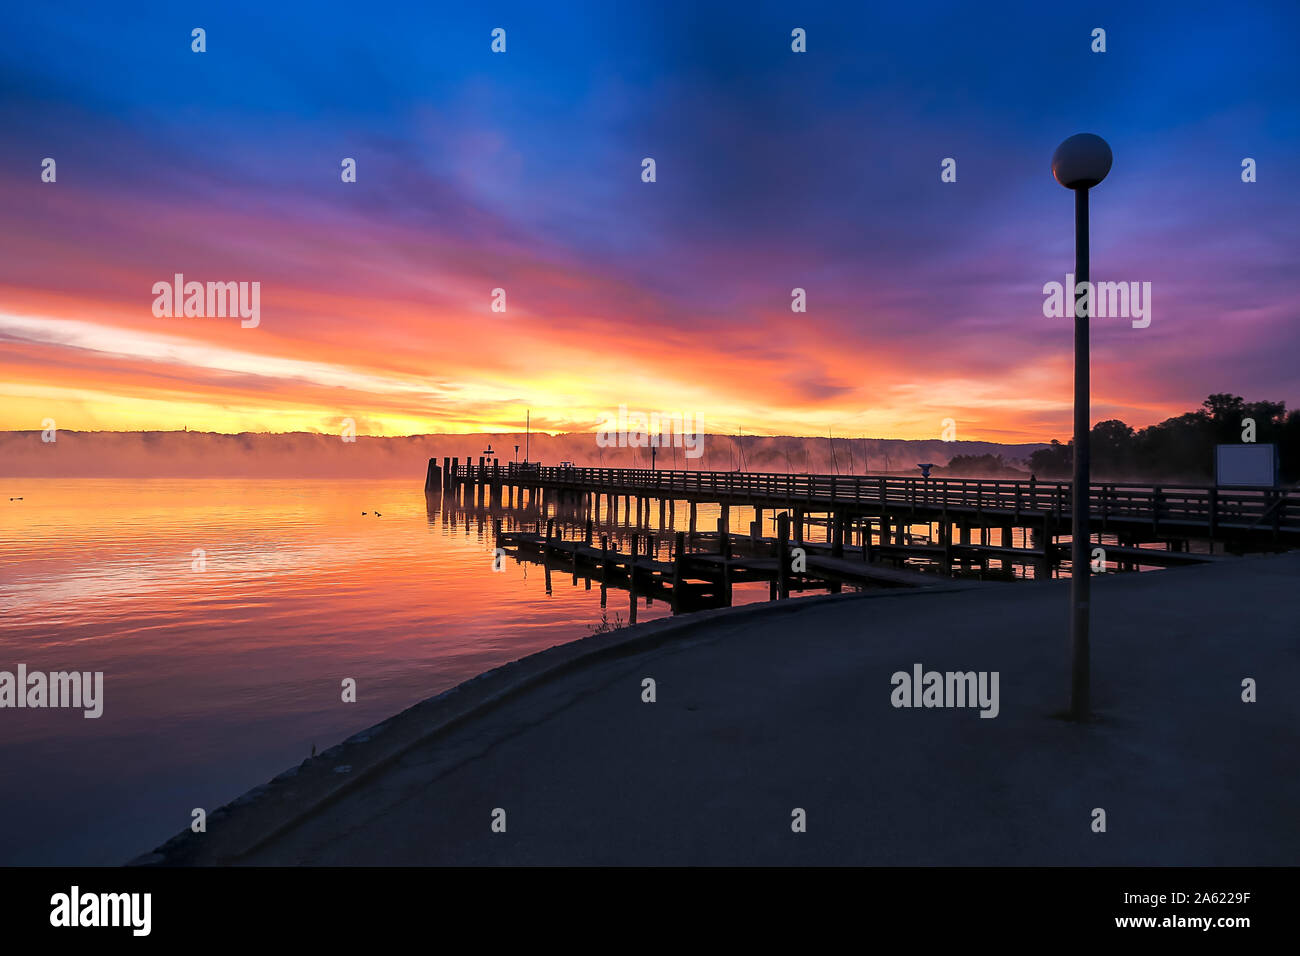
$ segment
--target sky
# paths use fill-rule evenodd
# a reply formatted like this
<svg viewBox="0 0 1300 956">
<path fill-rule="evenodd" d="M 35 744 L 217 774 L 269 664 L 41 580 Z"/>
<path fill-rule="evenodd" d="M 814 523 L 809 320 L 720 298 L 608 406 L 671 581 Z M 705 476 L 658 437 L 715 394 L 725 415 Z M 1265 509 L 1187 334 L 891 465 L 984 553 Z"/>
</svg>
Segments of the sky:
<svg viewBox="0 0 1300 956">
<path fill-rule="evenodd" d="M 1023 4 L 652 3 L 312 4 L 9 4 L 0 22 L 0 429 L 161 430 L 338 432 L 350 418 L 361 435 L 520 430 L 592 431 L 618 409 L 689 413 L 710 433 L 937 438 L 950 419 L 957 439 L 1014 442 L 1070 438 L 1072 320 L 1043 316 L 1043 286 L 1073 270 L 1073 198 L 1050 175 L 1051 154 L 1067 135 L 1093 131 L 1111 143 L 1115 165 L 1091 198 L 1093 279 L 1152 283 L 1149 327 L 1118 318 L 1092 321 L 1093 421 L 1117 417 L 1139 427 L 1195 407 L 1212 391 L 1300 404 L 1300 281 L 1293 260 L 1300 243 L 1300 63 L 1292 51 L 1300 23 L 1297 4 Z M 259 282 L 261 308 L 255 328 L 229 317 L 155 316 L 153 286 L 180 273 L 190 282 Z M 805 29 L 807 52 L 791 51 L 792 29 Z M 356 159 L 356 182 L 341 181 L 343 158 Z M 206 53 L 191 50 L 193 28 L 206 30 Z M 941 181 L 943 159 L 956 159 L 956 182 Z M 791 311 L 793 289 L 805 289 L 807 312 Z M 1245 157 L 1256 160 L 1257 182 L 1241 181 Z M 493 29 L 505 29 L 506 52 L 491 51 Z M 43 159 L 56 160 L 55 182 L 42 182 Z M 1091 51 L 1096 27 L 1106 30 L 1106 52 Z M 655 182 L 642 181 L 644 158 L 655 159 Z"/>
</svg>

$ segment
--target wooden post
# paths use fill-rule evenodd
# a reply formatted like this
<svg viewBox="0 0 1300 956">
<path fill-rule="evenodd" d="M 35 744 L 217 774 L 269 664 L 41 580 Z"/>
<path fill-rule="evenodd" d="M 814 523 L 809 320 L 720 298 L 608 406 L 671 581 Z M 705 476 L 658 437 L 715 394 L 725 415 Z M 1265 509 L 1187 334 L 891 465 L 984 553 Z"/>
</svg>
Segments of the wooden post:
<svg viewBox="0 0 1300 956">
<path fill-rule="evenodd" d="M 722 558 L 722 580 L 723 596 L 727 606 L 731 604 L 732 591 L 730 565 L 731 549 L 729 532 L 726 530 L 725 511 L 724 516 L 719 518 L 718 523 L 720 554 Z"/>
<path fill-rule="evenodd" d="M 789 514 L 782 512 L 777 518 L 777 598 L 783 600 L 789 597 L 790 558 L 789 522 Z"/>
<path fill-rule="evenodd" d="M 685 551 L 685 532 L 675 532 L 674 540 L 675 554 L 673 562 L 672 581 L 672 588 L 673 610 L 676 611 L 680 609 L 681 588 L 684 575 Z"/>
<path fill-rule="evenodd" d="M 1050 579 L 1052 575 L 1053 543 L 1052 522 L 1050 516 L 1045 514 L 1039 534 L 1039 545 L 1036 565 L 1035 578 L 1042 580 Z"/>
<path fill-rule="evenodd" d="M 586 522 L 584 542 L 586 546 L 591 547 L 593 536 L 593 521 L 589 517 Z"/>
<path fill-rule="evenodd" d="M 548 518 L 546 522 L 545 539 L 543 550 L 543 555 L 544 559 L 548 559 L 551 554 L 551 545 L 553 534 L 554 518 Z"/>
<path fill-rule="evenodd" d="M 425 492 L 426 496 L 433 494 L 441 489 L 441 474 L 436 458 L 431 457 L 428 461 L 426 477 Z"/>
<path fill-rule="evenodd" d="M 608 536 L 602 534 L 600 539 L 602 555 L 601 561 L 602 575 L 602 584 L 607 579 L 610 562 L 608 542 Z"/>
</svg>

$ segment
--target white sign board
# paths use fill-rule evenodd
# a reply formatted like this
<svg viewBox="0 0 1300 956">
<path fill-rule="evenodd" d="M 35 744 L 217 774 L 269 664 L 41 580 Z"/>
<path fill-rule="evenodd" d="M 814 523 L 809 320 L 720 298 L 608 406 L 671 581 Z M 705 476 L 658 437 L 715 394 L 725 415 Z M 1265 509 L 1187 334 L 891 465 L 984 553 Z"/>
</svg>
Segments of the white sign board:
<svg viewBox="0 0 1300 956">
<path fill-rule="evenodd" d="M 1276 445 L 1269 443 L 1243 443 L 1239 444 L 1218 444 L 1216 450 L 1216 484 L 1223 486 L 1273 487 L 1276 483 L 1277 472 L 1276 457 Z"/>
</svg>

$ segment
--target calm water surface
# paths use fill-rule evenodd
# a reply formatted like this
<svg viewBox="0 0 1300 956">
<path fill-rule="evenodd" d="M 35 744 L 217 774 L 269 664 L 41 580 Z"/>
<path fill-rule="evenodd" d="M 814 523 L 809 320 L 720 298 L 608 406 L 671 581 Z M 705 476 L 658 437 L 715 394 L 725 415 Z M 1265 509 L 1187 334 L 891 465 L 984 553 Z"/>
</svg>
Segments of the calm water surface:
<svg viewBox="0 0 1300 956">
<path fill-rule="evenodd" d="M 0 669 L 104 671 L 104 716 L 86 720 L 80 710 L 0 710 L 0 864 L 119 864 L 188 827 L 195 806 L 211 810 L 349 735 L 488 669 L 560 642 L 587 636 L 601 625 L 600 589 L 553 572 L 548 593 L 542 568 L 507 560 L 504 572 L 493 572 L 491 521 L 427 505 L 418 481 L 0 479 Z M 628 620 L 630 595 L 610 589 L 606 618 Z M 640 598 L 637 621 L 667 616 L 668 606 Z M 735 603 L 767 599 L 765 584 L 736 588 Z M 341 703 L 341 680 L 356 679 L 358 702 Z M 718 509 L 700 506 L 700 528 L 714 527 Z M 195 570 L 196 548 L 203 551 L 204 570 Z"/>
</svg>

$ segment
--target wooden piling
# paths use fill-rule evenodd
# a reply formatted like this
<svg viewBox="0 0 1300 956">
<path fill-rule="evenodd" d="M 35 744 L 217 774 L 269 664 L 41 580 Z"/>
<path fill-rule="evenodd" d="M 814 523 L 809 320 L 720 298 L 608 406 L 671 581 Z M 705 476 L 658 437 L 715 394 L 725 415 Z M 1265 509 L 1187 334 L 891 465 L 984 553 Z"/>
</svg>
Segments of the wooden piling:
<svg viewBox="0 0 1300 956">
<path fill-rule="evenodd" d="M 777 518 L 777 599 L 785 599 L 789 598 L 789 586 L 791 557 L 790 552 L 790 521 L 788 513 L 782 512 Z"/>
<path fill-rule="evenodd" d="M 1034 529 L 1038 537 L 1035 562 L 1035 578 L 1041 580 L 1050 579 L 1052 574 L 1052 553 L 1053 536 L 1050 515 L 1045 514 L 1039 528 Z"/>
<path fill-rule="evenodd" d="M 726 529 L 725 512 L 723 517 L 718 518 L 718 532 L 720 552 L 722 559 L 722 581 L 723 599 L 727 605 L 731 605 L 732 593 L 731 570 L 730 566 L 731 552 L 730 534 Z"/>
<path fill-rule="evenodd" d="M 673 562 L 672 579 L 672 594 L 674 611 L 680 610 L 681 589 L 683 580 L 686 550 L 685 539 L 685 533 L 678 531 L 674 537 L 674 547 L 675 553 Z"/>
</svg>

